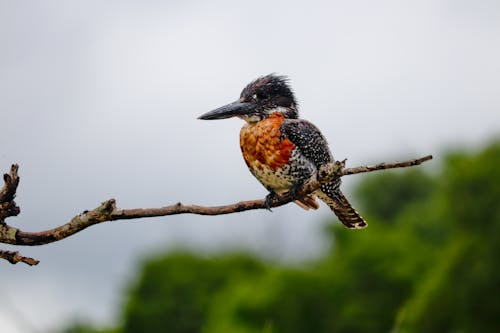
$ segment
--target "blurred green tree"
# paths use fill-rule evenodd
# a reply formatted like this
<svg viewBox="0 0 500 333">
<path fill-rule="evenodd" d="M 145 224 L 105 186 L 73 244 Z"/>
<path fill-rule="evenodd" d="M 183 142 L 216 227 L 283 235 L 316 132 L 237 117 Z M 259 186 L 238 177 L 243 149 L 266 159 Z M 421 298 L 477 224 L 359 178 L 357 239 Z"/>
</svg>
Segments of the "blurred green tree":
<svg viewBox="0 0 500 333">
<path fill-rule="evenodd" d="M 79 319 L 61 331 L 61 333 L 116 333 L 120 332 L 118 328 L 106 329 L 97 328 L 93 325 L 89 324 L 84 321 L 80 319 Z"/>
<path fill-rule="evenodd" d="M 443 190 L 441 194 L 445 199 L 445 207 L 441 212 L 441 219 L 451 221 L 448 240 L 443 246 L 435 261 L 433 269 L 423 279 L 416 281 L 414 293 L 401 309 L 397 318 L 396 332 L 425 332 L 429 331 L 450 332 L 500 332 L 500 286 L 500 269 L 497 256 L 500 251 L 500 143 L 494 143 L 482 152 L 474 156 L 468 156 L 464 154 L 453 154 L 448 157 L 443 180 Z"/>
<path fill-rule="evenodd" d="M 147 261 L 144 265 L 138 280 L 134 283 L 129 292 L 125 308 L 123 332 L 181 332 L 186 333 L 201 332 L 207 319 L 207 314 L 212 304 L 212 300 L 221 289 L 230 287 L 233 282 L 251 279 L 265 270 L 265 265 L 257 260 L 245 255 L 231 255 L 214 258 L 203 258 L 185 253 L 174 253 Z"/>
</svg>

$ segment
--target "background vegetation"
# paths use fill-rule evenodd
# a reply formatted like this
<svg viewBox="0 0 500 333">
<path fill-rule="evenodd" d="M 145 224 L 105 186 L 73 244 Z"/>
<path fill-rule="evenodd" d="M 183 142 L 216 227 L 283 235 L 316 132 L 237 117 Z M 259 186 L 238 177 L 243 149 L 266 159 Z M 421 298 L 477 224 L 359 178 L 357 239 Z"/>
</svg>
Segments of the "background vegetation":
<svg viewBox="0 0 500 333">
<path fill-rule="evenodd" d="M 458 152 L 448 154 L 438 172 L 426 173 L 419 169 L 398 172 L 392 171 L 365 176 L 355 191 L 359 209 L 371 223 L 369 229 L 356 232 L 345 229 L 335 221 L 325 230 L 332 238 L 332 250 L 319 260 L 299 268 L 277 266 L 245 254 L 230 254 L 209 258 L 181 252 L 163 254 L 147 259 L 126 293 L 119 323 L 112 329 L 97 329 L 86 323 L 76 323 L 65 329 L 66 333 L 194 332 L 275 333 L 316 332 L 500 332 L 500 268 L 498 256 L 500 252 L 500 142 L 495 142 L 477 154 Z"/>
</svg>

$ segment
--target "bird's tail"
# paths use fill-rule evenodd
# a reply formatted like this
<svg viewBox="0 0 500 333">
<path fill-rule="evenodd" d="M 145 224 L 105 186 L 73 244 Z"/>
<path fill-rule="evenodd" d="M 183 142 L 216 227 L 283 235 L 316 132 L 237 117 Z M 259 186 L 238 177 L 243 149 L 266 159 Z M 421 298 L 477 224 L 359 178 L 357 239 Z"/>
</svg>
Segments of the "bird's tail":
<svg viewBox="0 0 500 333">
<path fill-rule="evenodd" d="M 351 205 L 347 199 L 342 193 L 341 191 L 337 189 L 333 190 L 328 186 L 323 188 L 315 193 L 318 197 L 328 205 L 338 218 L 346 227 L 354 229 L 360 229 L 364 228 L 368 226 L 367 222 L 363 219 L 360 215 Z"/>
</svg>

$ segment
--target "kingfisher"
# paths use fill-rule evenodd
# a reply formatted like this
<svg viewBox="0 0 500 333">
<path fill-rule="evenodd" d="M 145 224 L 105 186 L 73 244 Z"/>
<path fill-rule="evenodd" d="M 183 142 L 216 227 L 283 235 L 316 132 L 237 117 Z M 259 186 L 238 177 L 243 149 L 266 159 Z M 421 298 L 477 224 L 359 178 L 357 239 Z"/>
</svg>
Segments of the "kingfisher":
<svg viewBox="0 0 500 333">
<path fill-rule="evenodd" d="M 243 157 L 250 171 L 263 185 L 270 192 L 266 197 L 266 204 L 269 209 L 274 198 L 279 194 L 290 192 L 299 206 L 305 209 L 318 209 L 317 197 L 327 204 L 342 223 L 348 228 L 357 229 L 366 227 L 367 223 L 351 205 L 340 189 L 341 179 L 337 178 L 328 183 L 322 184 L 320 188 L 312 193 L 302 197 L 297 196 L 298 189 L 325 164 L 335 161 L 325 138 L 317 127 L 309 121 L 299 118 L 298 105 L 287 77 L 275 74 L 270 74 L 258 78 L 249 83 L 242 91 L 238 100 L 226 105 L 201 115 L 198 119 L 207 120 L 224 119 L 234 117 L 242 118 L 245 122 L 240 132 L 240 145 Z"/>
</svg>

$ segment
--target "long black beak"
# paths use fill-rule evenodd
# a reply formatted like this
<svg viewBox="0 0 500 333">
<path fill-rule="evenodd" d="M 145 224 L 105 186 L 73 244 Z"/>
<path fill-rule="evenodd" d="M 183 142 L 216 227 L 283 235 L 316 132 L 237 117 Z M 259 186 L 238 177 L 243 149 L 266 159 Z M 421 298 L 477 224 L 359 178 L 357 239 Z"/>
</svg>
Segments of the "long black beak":
<svg viewBox="0 0 500 333">
<path fill-rule="evenodd" d="M 198 117 L 198 119 L 207 120 L 225 119 L 227 118 L 244 115 L 248 114 L 254 107 L 253 103 L 251 103 L 236 101 L 206 113 Z"/>
</svg>

